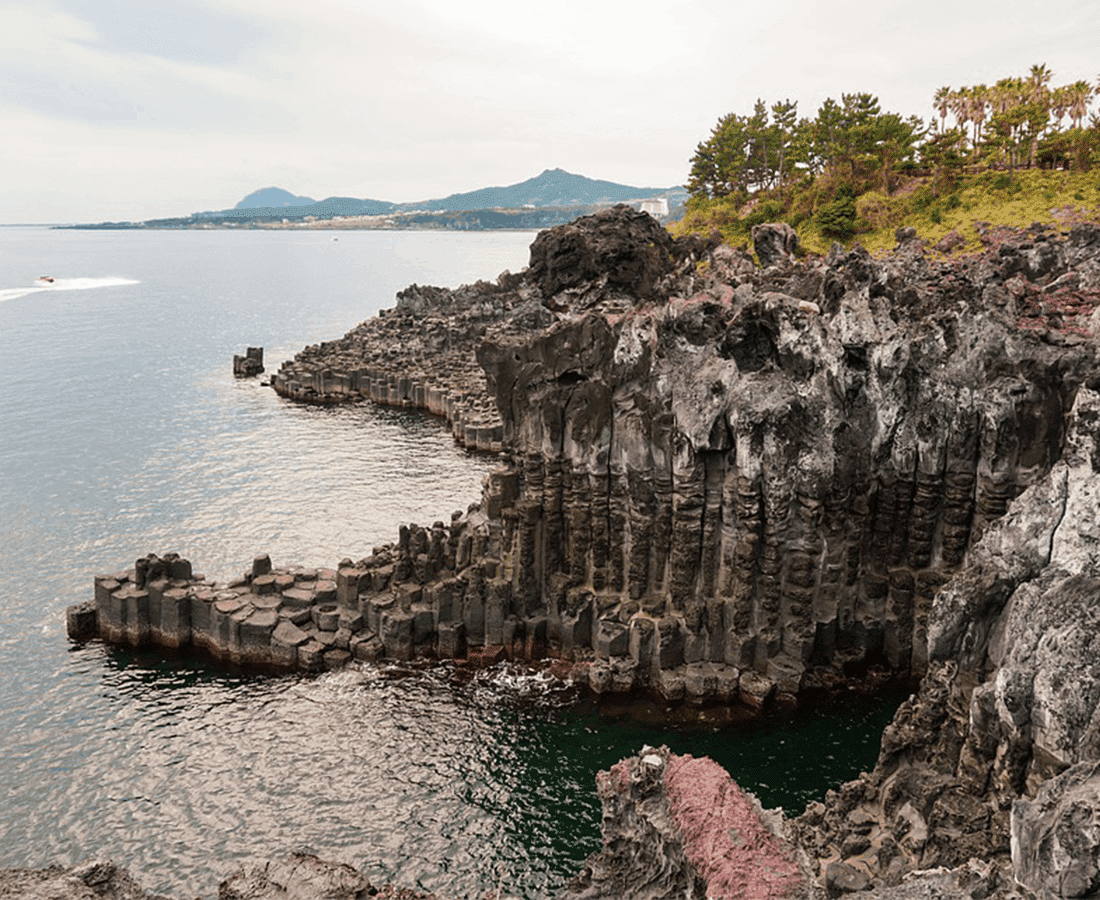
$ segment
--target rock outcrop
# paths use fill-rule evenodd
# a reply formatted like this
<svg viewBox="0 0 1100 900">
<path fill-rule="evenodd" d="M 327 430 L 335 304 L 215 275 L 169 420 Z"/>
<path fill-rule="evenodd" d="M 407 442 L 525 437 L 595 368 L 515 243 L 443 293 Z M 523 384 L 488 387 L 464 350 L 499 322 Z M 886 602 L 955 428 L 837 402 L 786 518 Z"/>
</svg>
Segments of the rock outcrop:
<svg viewBox="0 0 1100 900">
<path fill-rule="evenodd" d="M 444 900 L 412 890 L 391 885 L 374 886 L 359 871 L 348 865 L 323 860 L 311 854 L 298 852 L 282 858 L 242 865 L 219 885 L 217 900 L 390 900 Z M 170 900 L 163 896 L 147 892 L 128 871 L 109 860 L 93 860 L 68 868 L 55 866 L 44 869 L 0 869 L 0 897 L 27 900 Z"/>
<path fill-rule="evenodd" d="M 625 759 L 597 776 L 597 790 L 603 805 L 603 849 L 591 857 L 573 881 L 565 900 L 697 898 L 760 900 L 768 898 L 800 898 L 813 896 L 813 883 L 799 849 L 788 840 L 781 811 L 764 811 L 753 795 L 740 789 L 725 771 L 711 760 L 671 754 L 666 747 L 656 749 L 645 747 L 638 756 Z"/>
<path fill-rule="evenodd" d="M 799 243 L 797 234 L 791 226 L 785 222 L 776 224 L 766 224 L 753 226 L 751 234 L 756 255 L 762 267 L 766 268 L 775 265 L 794 261 L 799 251 Z"/>
<path fill-rule="evenodd" d="M 882 884 L 896 883 L 907 870 L 956 867 L 975 859 L 996 861 L 1001 867 L 986 880 L 1006 884 L 1017 882 L 1042 898 L 1088 896 L 1100 889 L 1100 843 L 1097 828 L 1100 751 L 1100 668 L 1095 643 L 1100 632 L 1100 534 L 1096 525 L 1100 504 L 1100 398 L 1095 386 L 1079 389 L 1068 423 L 1064 453 L 1048 474 L 1014 501 L 1006 515 L 990 526 L 968 555 L 967 565 L 936 596 L 929 627 L 929 670 L 916 694 L 904 704 L 883 736 L 882 752 L 875 770 L 810 808 L 797 823 L 803 842 L 822 860 L 839 855 Z"/>
<path fill-rule="evenodd" d="M 233 361 L 233 374 L 237 377 L 252 377 L 264 373 L 263 356 L 263 348 L 248 347 L 244 356 L 234 354 Z"/>
<path fill-rule="evenodd" d="M 231 876 L 220 883 L 217 900 L 369 900 L 444 900 L 434 896 L 391 885 L 377 887 L 371 884 L 363 874 L 349 865 L 322 860 L 313 854 L 297 852 L 282 858 L 242 865 Z"/>
<path fill-rule="evenodd" d="M 588 681 L 598 691 L 648 686 L 670 700 L 705 697 L 760 707 L 769 697 L 832 684 L 875 665 L 918 677 L 927 669 L 929 616 L 936 591 L 961 567 L 968 549 L 1016 495 L 1044 477 L 1061 455 L 1067 411 L 1096 359 L 1095 343 L 1081 335 L 1097 283 L 1098 229 L 1078 228 L 1065 241 L 1040 233 L 964 262 L 935 262 L 911 239 L 884 261 L 835 248 L 827 258 L 796 265 L 786 254 L 762 271 L 742 252 L 689 240 L 674 241 L 649 217 L 622 207 L 539 235 L 528 271 L 453 291 L 415 286 L 400 294 L 396 309 L 360 326 L 342 340 L 306 349 L 273 380 L 286 396 L 323 400 L 366 397 L 441 411 L 467 446 L 507 449 L 477 508 L 427 528 L 410 525 L 397 541 L 346 567 L 355 583 L 336 603 L 350 618 L 362 612 L 368 636 L 388 655 L 464 656 L 468 652 L 594 660 Z M 178 646 L 192 642 L 186 627 L 121 627 L 109 614 L 99 629 L 108 637 Z M 249 612 L 270 631 L 329 596 L 283 596 Z M 1064 297 L 1073 292 L 1077 316 L 1052 331 L 1044 298 Z M 200 644 L 207 615 L 196 584 L 186 605 Z M 781 227 L 756 233 L 760 247 L 791 244 Z"/>
<path fill-rule="evenodd" d="M 168 900 L 164 897 L 146 892 L 128 871 L 108 860 L 90 860 L 68 868 L 53 866 L 43 869 L 0 869 L 0 897 L 27 900 Z"/>
<path fill-rule="evenodd" d="M 445 523 L 403 528 L 398 541 L 327 573 L 265 572 L 228 586 L 204 585 L 170 558 L 97 583 L 96 605 L 70 615 L 71 631 L 132 643 L 204 646 L 231 659 L 245 648 L 309 669 L 355 657 L 560 658 L 585 664 L 583 676 L 596 693 L 647 688 L 668 700 L 735 702 L 755 709 L 879 669 L 922 680 L 886 732 L 876 769 L 810 808 L 795 824 L 820 882 L 835 891 L 899 889 L 906 874 L 941 866 L 952 889 L 984 896 L 1019 884 L 1046 896 L 1083 896 L 1100 888 L 1092 827 L 1100 726 L 1095 658 L 1100 424 L 1100 361 L 1093 317 L 1100 295 L 1100 228 L 1080 225 L 1068 234 L 988 232 L 986 253 L 957 261 L 935 258 L 909 233 L 884 260 L 835 246 L 825 258 L 797 261 L 785 230 L 767 225 L 753 234 L 763 270 L 744 251 L 670 237 L 647 217 L 621 207 L 539 235 L 527 272 L 451 291 L 414 286 L 399 296 L 397 307 L 336 341 L 306 349 L 273 379 L 284 396 L 322 403 L 361 398 L 420 407 L 445 415 L 466 446 L 501 451 L 501 468 L 488 479 L 481 501 Z"/>
</svg>

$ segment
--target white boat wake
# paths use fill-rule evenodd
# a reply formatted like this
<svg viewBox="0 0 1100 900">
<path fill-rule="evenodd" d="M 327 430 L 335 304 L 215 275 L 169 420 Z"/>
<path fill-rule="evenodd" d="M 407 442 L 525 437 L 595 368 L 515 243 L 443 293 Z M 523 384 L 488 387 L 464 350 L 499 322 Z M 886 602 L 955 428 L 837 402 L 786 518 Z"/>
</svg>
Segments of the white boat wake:
<svg viewBox="0 0 1100 900">
<path fill-rule="evenodd" d="M 42 292 L 50 292 L 87 289 L 135 284 L 139 283 L 137 280 L 119 277 L 100 277 L 54 278 L 48 283 L 42 283 L 42 279 L 37 279 L 34 284 L 24 287 L 0 289 L 0 302 Z"/>
</svg>

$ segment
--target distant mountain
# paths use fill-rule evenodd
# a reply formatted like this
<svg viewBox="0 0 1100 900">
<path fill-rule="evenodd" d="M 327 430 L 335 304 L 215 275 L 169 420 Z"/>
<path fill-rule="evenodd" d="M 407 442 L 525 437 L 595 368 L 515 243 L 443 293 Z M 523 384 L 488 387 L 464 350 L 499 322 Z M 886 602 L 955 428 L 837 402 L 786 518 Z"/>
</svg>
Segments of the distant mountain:
<svg viewBox="0 0 1100 900">
<path fill-rule="evenodd" d="M 476 229 L 499 228 L 536 229 L 560 224 L 621 202 L 633 203 L 637 209 L 646 199 L 665 198 L 670 213 L 665 221 L 673 221 L 682 215 L 688 192 L 680 185 L 667 188 L 642 188 L 589 178 L 555 168 L 515 185 L 485 188 L 438 199 L 407 203 L 334 196 L 318 201 L 272 186 L 252 192 L 230 209 L 195 212 L 188 216 L 74 226 L 78 228 L 99 228 L 282 227 L 283 223 L 321 227 L 344 227 L 339 217 L 387 217 L 372 221 L 352 222 L 346 227 Z"/>
<path fill-rule="evenodd" d="M 287 214 L 285 207 L 294 206 L 293 217 L 315 216 L 320 219 L 334 216 L 381 215 L 393 212 L 446 211 L 450 212 L 497 209 L 594 206 L 661 196 L 670 198 L 670 204 L 687 198 L 683 188 L 642 188 L 584 177 L 556 168 L 546 170 L 534 178 L 509 186 L 484 188 L 437 199 L 402 203 L 344 197 L 332 197 L 319 201 L 297 196 L 279 188 L 269 187 L 251 193 L 237 204 L 232 211 L 199 214 L 205 217 L 243 211 L 247 216 L 274 217 Z"/>
<path fill-rule="evenodd" d="M 340 216 L 382 215 L 391 212 L 396 205 L 386 201 L 340 197 L 331 197 L 321 201 L 315 201 L 308 198 L 300 198 L 304 203 L 281 206 L 266 205 L 244 206 L 250 199 L 269 191 L 281 189 L 268 188 L 249 195 L 232 209 L 195 213 L 194 217 L 204 219 L 216 218 L 221 219 L 252 220 L 279 219 L 284 218 L 301 219 L 307 216 L 324 219 Z M 285 191 L 279 192 L 285 196 L 294 196 Z"/>
<path fill-rule="evenodd" d="M 268 187 L 252 192 L 235 205 L 234 209 L 276 208 L 291 206 L 301 206 L 315 203 L 315 199 L 304 196 L 297 196 L 278 187 Z"/>
<path fill-rule="evenodd" d="M 398 205 L 400 209 L 409 211 L 426 209 L 456 211 L 464 211 L 485 209 L 560 206 L 581 206 L 613 203 L 659 196 L 668 197 L 683 189 L 634 187 L 602 180 L 595 180 L 557 168 L 545 170 L 539 175 L 526 181 L 506 187 L 489 187 L 469 192 L 454 194 L 445 198 Z"/>
</svg>

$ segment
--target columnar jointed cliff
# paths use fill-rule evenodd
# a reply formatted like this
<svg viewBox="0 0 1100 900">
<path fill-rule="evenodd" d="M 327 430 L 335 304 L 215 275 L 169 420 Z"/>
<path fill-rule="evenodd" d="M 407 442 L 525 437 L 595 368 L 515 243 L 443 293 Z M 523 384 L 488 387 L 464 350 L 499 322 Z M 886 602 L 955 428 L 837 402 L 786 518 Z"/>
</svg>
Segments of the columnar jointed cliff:
<svg viewBox="0 0 1100 900">
<path fill-rule="evenodd" d="M 478 354 L 495 394 L 518 480 L 517 499 L 505 517 L 504 556 L 522 602 L 564 622 L 589 606 L 597 610 L 596 645 L 612 655 L 617 646 L 650 672 L 703 660 L 754 670 L 794 693 L 810 667 L 883 661 L 895 670 L 924 670 L 927 618 L 935 591 L 960 564 L 974 536 L 1004 511 L 1009 500 L 1047 471 L 1061 452 L 1065 414 L 1095 355 L 1071 341 L 1047 343 L 1021 331 L 999 305 L 1012 305 L 993 268 L 954 272 L 926 261 L 915 247 L 882 264 L 856 252 L 811 265 L 757 269 L 735 252 L 718 250 L 710 257 L 714 275 L 667 299 L 565 316 L 543 335 L 482 344 Z"/>
<path fill-rule="evenodd" d="M 1091 769 L 1047 794 L 1035 792 L 1062 769 L 1100 760 L 1092 734 L 1097 692 L 1074 665 L 1089 648 L 1068 623 L 1091 616 L 1093 555 L 1062 523 L 1095 519 L 1098 355 L 1089 317 L 1100 289 L 1100 229 L 990 236 L 987 253 L 964 261 L 937 261 L 903 229 L 896 252 L 884 261 L 836 248 L 824 259 L 795 262 L 791 233 L 770 225 L 756 235 L 761 268 L 744 251 L 672 239 L 646 216 L 622 208 L 540 234 L 526 272 L 454 291 L 411 288 L 391 311 L 337 341 L 306 349 L 274 382 L 286 397 L 327 402 L 364 397 L 446 413 L 466 445 L 503 448 L 502 468 L 489 479 L 481 503 L 443 523 L 403 528 L 399 541 L 332 572 L 256 572 L 231 587 L 169 579 L 181 561 L 150 561 L 160 580 L 140 570 L 100 582 L 89 629 L 128 642 L 199 643 L 232 659 L 248 633 L 249 661 L 313 668 L 352 657 L 553 657 L 589 661 L 586 678 L 597 692 L 647 686 L 668 697 L 764 704 L 770 696 L 834 683 L 873 664 L 925 680 L 886 735 L 878 769 L 802 819 L 803 842 L 838 873 L 890 883 L 911 869 L 1007 853 L 1010 829 L 1021 843 L 1019 875 L 1038 884 L 1070 850 L 1057 828 L 1048 840 L 1043 816 L 1076 816 L 1092 784 Z M 225 619 L 226 651 L 199 626 L 211 608 Z M 1066 684 L 1082 686 L 1081 697 L 1065 697 Z"/>
<path fill-rule="evenodd" d="M 683 694 L 682 665 L 707 664 L 707 683 L 727 685 L 749 671 L 741 696 L 752 701 L 775 687 L 792 694 L 821 676 L 874 663 L 920 674 L 925 669 L 927 619 L 933 596 L 986 525 L 1003 513 L 1009 500 L 1044 474 L 1060 455 L 1065 414 L 1094 356 L 1074 334 L 1035 330 L 1048 308 L 1095 276 L 1095 233 L 1083 230 L 1064 243 L 1041 233 L 963 265 L 932 262 L 913 241 L 882 263 L 858 251 L 799 266 L 791 262 L 780 231 L 761 234 L 761 255 L 774 264 L 761 271 L 741 252 L 674 241 L 642 215 L 620 210 L 539 235 L 526 273 L 454 291 L 410 287 L 393 311 L 337 341 L 306 350 L 280 373 L 275 387 L 289 396 L 331 400 L 357 395 L 448 413 L 460 440 L 477 447 L 506 446 L 508 467 L 493 478 L 458 567 L 422 565 L 420 575 L 454 574 L 422 591 L 436 626 L 459 626 L 469 644 L 509 644 L 519 632 L 566 655 L 588 649 L 616 661 L 619 683 L 647 680 L 672 698 Z M 414 528 L 396 553 L 410 558 L 394 572 L 397 584 L 424 548 L 405 546 L 430 532 Z M 475 346 L 493 398 L 473 370 L 470 350 Z M 362 566 L 388 569 L 392 550 Z M 616 675 L 606 668 L 593 679 L 600 685 Z"/>
<path fill-rule="evenodd" d="M 285 363 L 271 381 L 276 391 L 287 398 L 310 403 L 337 403 L 365 399 L 389 405 L 413 407 L 446 417 L 458 442 L 472 449 L 499 452 L 502 448 L 502 427 L 472 350 L 481 340 L 492 340 L 511 333 L 535 331 L 550 324 L 552 316 L 529 285 L 520 278 L 504 272 L 495 284 L 480 282 L 453 291 L 414 284 L 398 294 L 395 308 L 359 325 L 341 339 L 305 348 L 296 358 Z"/>
<path fill-rule="evenodd" d="M 837 854 L 886 882 L 908 870 L 964 866 L 972 859 L 1011 862 L 1012 877 L 1041 897 L 1092 896 L 1100 889 L 1100 670 L 1096 648 L 1100 624 L 1100 379 L 1095 375 L 1079 390 L 1070 415 L 1064 453 L 1048 474 L 1015 500 L 1007 514 L 991 526 L 968 554 L 966 566 L 936 595 L 929 625 L 929 670 L 918 691 L 901 709 L 883 736 L 881 757 L 874 771 L 811 807 L 797 822 L 804 844 L 823 857 Z M 983 880 L 995 883 L 998 873 L 987 866 Z"/>
<path fill-rule="evenodd" d="M 885 262 L 836 249 L 825 259 L 796 265 L 783 229 L 764 229 L 757 244 L 764 270 L 741 251 L 672 239 L 646 215 L 621 208 L 539 234 L 527 272 L 460 289 L 409 288 L 392 310 L 333 342 L 306 349 L 276 376 L 275 388 L 290 397 L 326 401 L 362 397 L 445 412 L 467 445 L 506 448 L 503 468 L 491 478 L 479 509 L 429 528 L 408 527 L 398 543 L 344 567 L 343 607 L 364 613 L 359 641 L 389 655 L 464 655 L 469 648 L 502 647 L 507 655 L 598 656 L 590 677 L 597 690 L 648 684 L 671 698 L 705 695 L 760 704 L 774 690 L 791 694 L 878 662 L 901 674 L 926 670 L 928 614 L 936 591 L 961 564 L 971 543 L 1018 493 L 1047 473 L 1061 455 L 1066 417 L 1079 384 L 1095 364 L 1095 346 L 1060 319 L 1061 332 L 1047 328 L 1051 309 L 1082 301 L 1097 279 L 1097 233 L 1083 228 L 1064 241 L 1041 233 L 963 264 L 931 261 L 911 239 Z M 259 618 L 304 617 L 295 609 L 332 600 L 326 595 L 303 600 L 300 588 Z"/>
</svg>

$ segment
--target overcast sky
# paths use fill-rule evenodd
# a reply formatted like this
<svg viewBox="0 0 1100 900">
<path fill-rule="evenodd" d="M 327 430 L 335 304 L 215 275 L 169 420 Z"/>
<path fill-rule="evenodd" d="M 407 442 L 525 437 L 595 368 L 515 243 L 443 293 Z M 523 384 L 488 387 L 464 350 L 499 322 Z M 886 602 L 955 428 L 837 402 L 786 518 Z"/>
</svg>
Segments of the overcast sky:
<svg viewBox="0 0 1100 900">
<path fill-rule="evenodd" d="M 750 112 L 755 99 L 795 99 L 801 115 L 812 115 L 824 98 L 861 90 L 877 94 L 884 109 L 931 118 L 934 89 L 1026 74 L 1031 63 L 1047 63 L 1057 84 L 1100 78 L 1100 15 L 1092 0 L 925 0 L 910 2 L 688 0 L 684 2 L 565 0 L 539 4 L 512 0 L 0 0 L 0 222 L 78 222 L 148 218 L 230 207 L 254 189 L 273 185 L 318 199 L 338 195 L 407 202 L 522 181 L 549 167 L 637 186 L 665 187 L 684 182 L 694 148 L 725 112 Z"/>
</svg>

